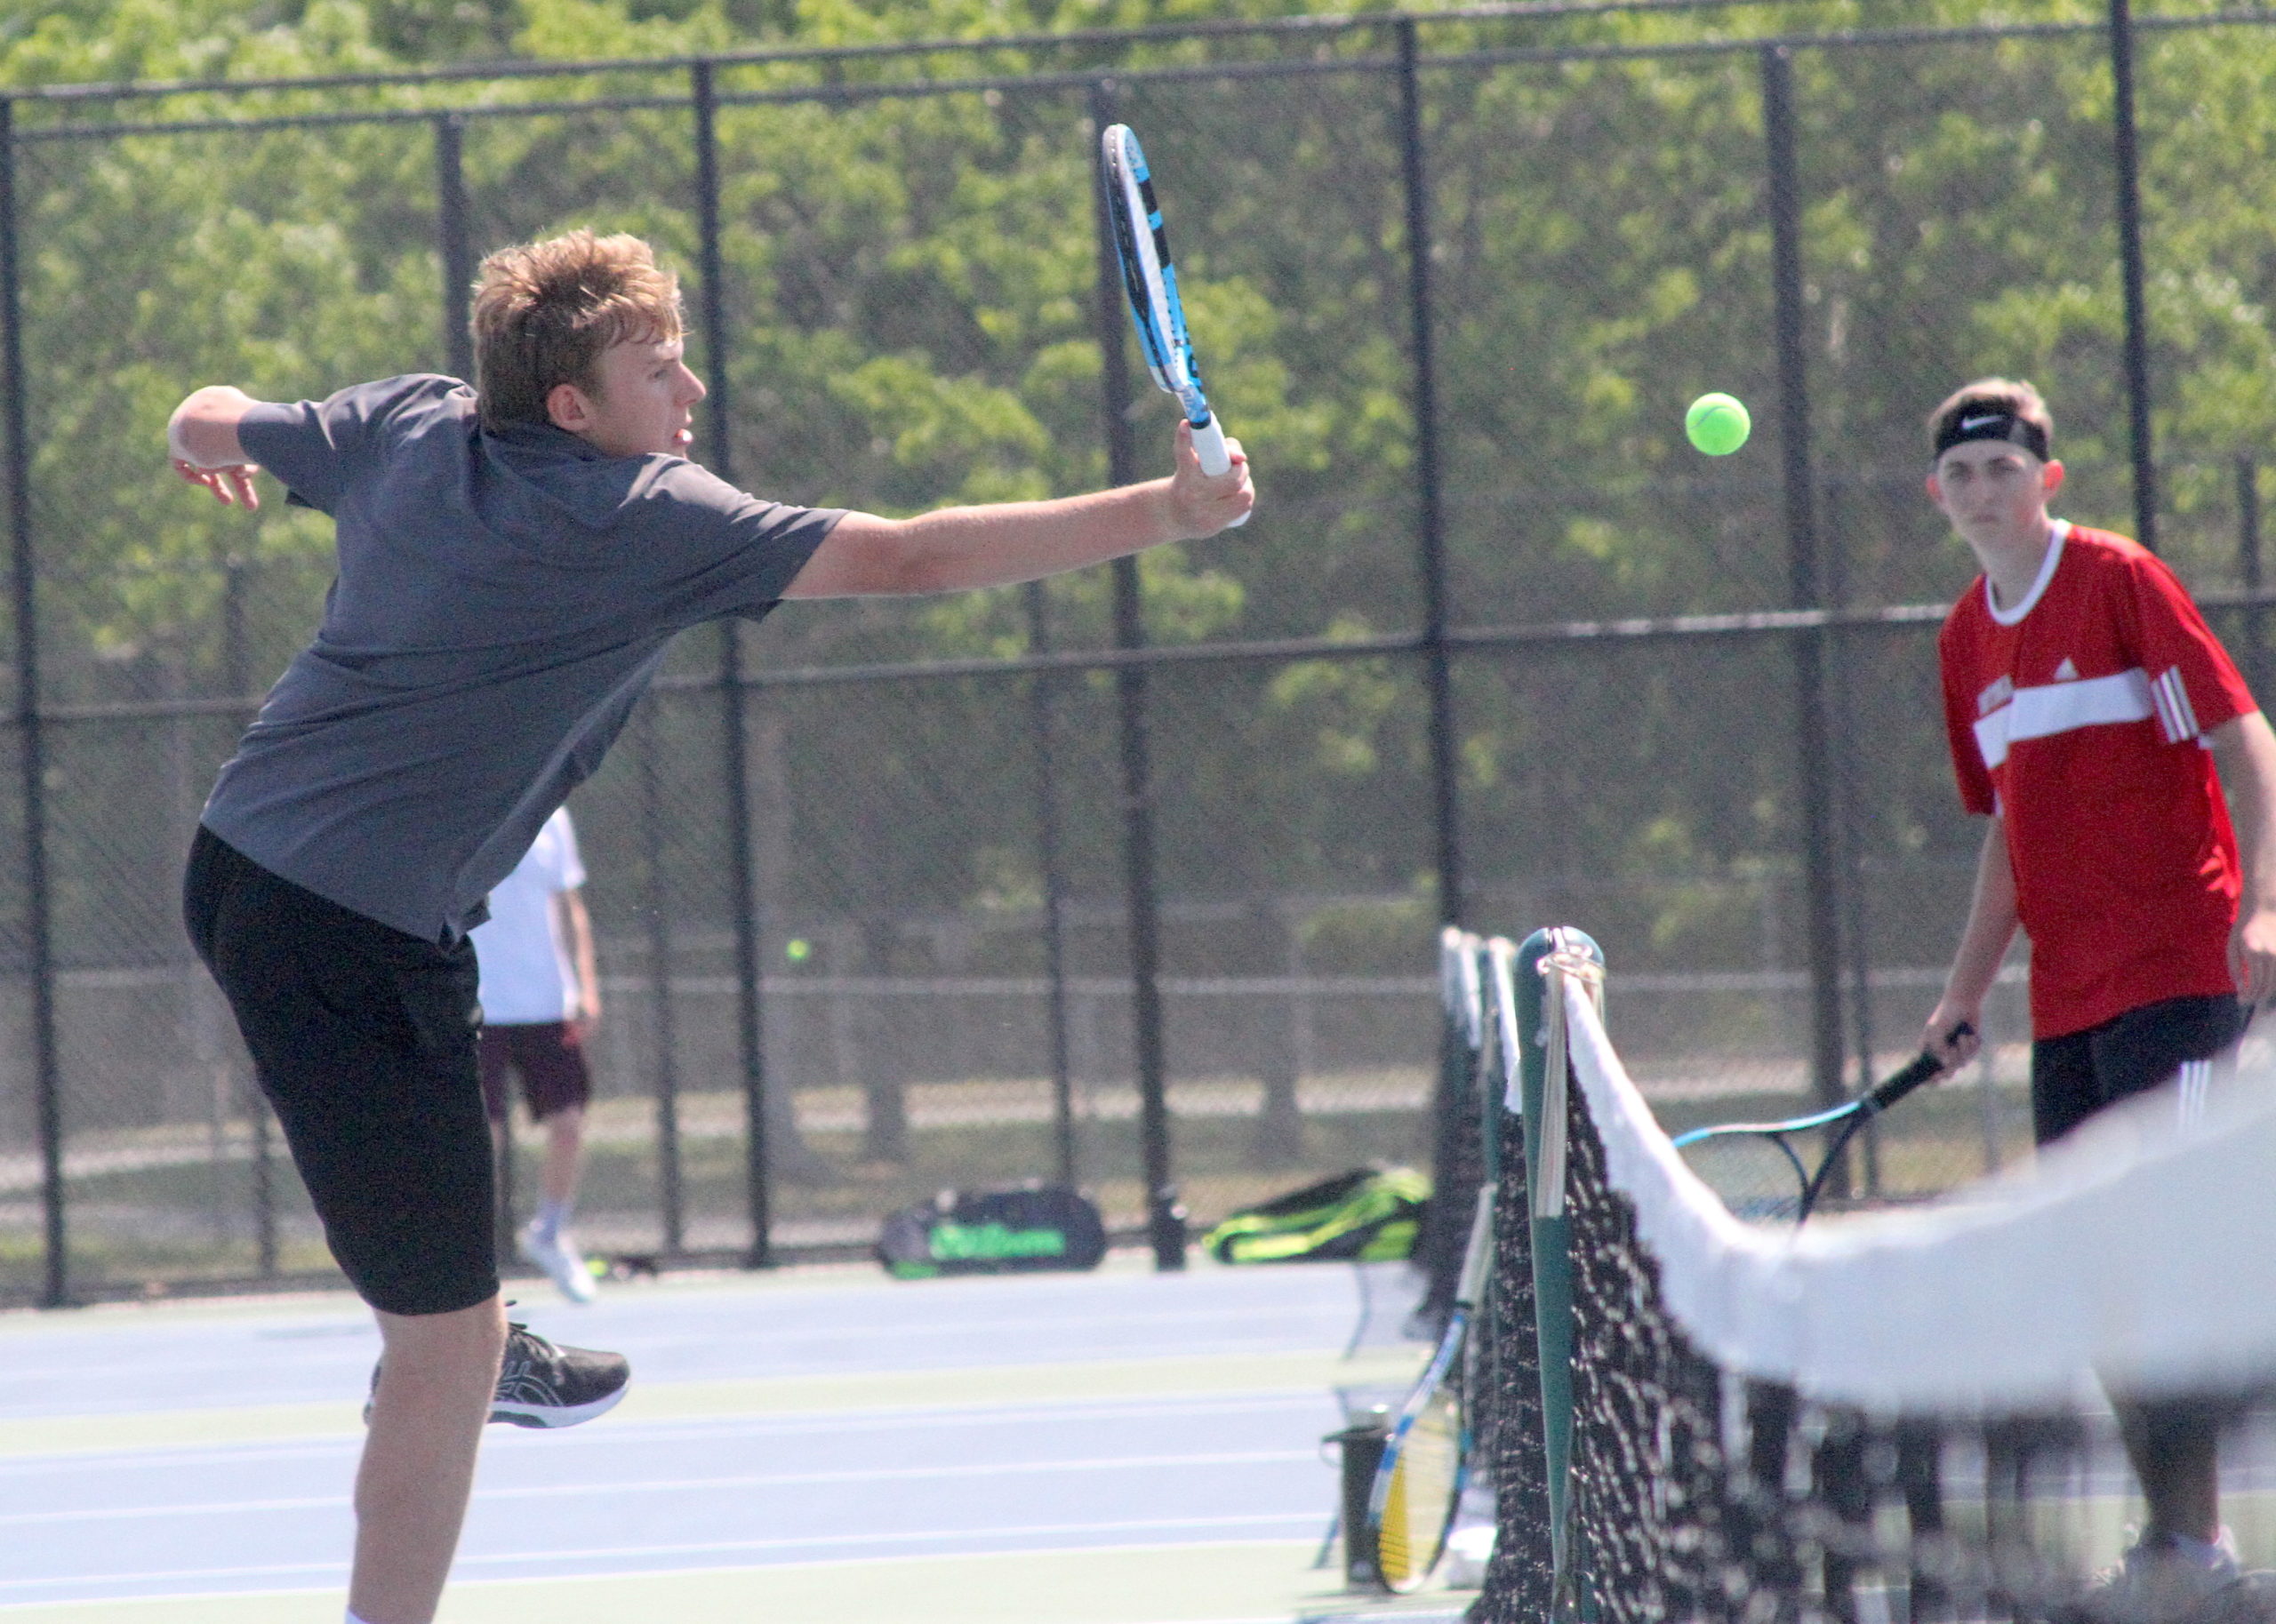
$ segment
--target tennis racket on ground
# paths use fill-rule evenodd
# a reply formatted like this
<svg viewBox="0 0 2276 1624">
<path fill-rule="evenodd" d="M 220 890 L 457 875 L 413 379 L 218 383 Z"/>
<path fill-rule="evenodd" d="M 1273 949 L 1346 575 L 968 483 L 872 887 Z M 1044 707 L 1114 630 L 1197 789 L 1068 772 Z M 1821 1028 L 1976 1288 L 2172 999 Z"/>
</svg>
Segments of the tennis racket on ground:
<svg viewBox="0 0 2276 1624">
<path fill-rule="evenodd" d="M 1433 1356 L 1402 1408 L 1384 1450 L 1371 1491 L 1367 1514 L 1382 1582 L 1394 1593 L 1410 1592 L 1423 1585 L 1443 1553 L 1467 1478 L 1471 1438 L 1465 1410 L 1469 1333 L 1492 1256 L 1494 1180 L 1480 1188 L 1452 1312 Z"/>
<path fill-rule="evenodd" d="M 1204 473 L 1223 475 L 1230 466 L 1223 433 L 1207 402 L 1195 363 L 1166 230 L 1141 145 L 1128 125 L 1109 125 L 1102 138 L 1107 203 L 1125 291 L 1141 347 L 1156 385 L 1178 398 L 1192 431 L 1194 445 Z"/>
<path fill-rule="evenodd" d="M 1732 1124 L 1694 1129 L 1671 1140 L 1695 1172 L 1719 1195 L 1735 1215 L 1748 1220 L 1807 1221 L 1851 1139 L 1864 1124 L 1944 1071 L 1943 1063 L 1925 1049 L 1902 1069 L 1863 1096 L 1842 1106 L 1791 1120 L 1767 1124 Z M 1813 1172 L 1791 1140 L 1798 1135 L 1829 1130 L 1827 1147 Z M 1965 1021 L 1947 1037 L 1950 1042 L 1974 1030 Z"/>
</svg>

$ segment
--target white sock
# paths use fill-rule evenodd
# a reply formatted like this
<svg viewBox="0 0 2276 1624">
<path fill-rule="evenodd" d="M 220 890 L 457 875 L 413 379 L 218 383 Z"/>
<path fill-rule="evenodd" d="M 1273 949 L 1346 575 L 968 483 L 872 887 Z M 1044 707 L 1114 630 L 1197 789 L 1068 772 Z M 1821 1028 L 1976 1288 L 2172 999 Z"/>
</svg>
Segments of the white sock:
<svg viewBox="0 0 2276 1624">
<path fill-rule="evenodd" d="M 567 1222 L 572 1210 L 572 1203 L 549 1200 L 541 1201 L 534 1226 L 540 1235 L 549 1240 L 557 1238 Z"/>
</svg>

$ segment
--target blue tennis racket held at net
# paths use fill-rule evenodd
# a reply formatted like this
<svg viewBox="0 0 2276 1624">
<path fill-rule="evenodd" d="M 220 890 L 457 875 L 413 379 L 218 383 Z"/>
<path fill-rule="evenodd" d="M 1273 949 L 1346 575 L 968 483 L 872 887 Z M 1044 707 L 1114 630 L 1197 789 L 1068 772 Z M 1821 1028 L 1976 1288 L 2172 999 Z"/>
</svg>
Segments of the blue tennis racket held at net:
<svg viewBox="0 0 2276 1624">
<path fill-rule="evenodd" d="M 1671 1143 L 1741 1217 L 1805 1221 L 1815 1208 L 1849 1141 L 1864 1124 L 1945 1071 L 1947 1063 L 1926 1049 L 1903 1068 L 1864 1095 L 1839 1107 L 1776 1123 L 1735 1123 L 1695 1129 L 1676 1136 Z M 1829 1130 L 1828 1143 L 1813 1172 L 1788 1137 Z M 1948 1044 L 1974 1032 L 1971 1024 L 1962 1022 L 1946 1036 Z"/>
<path fill-rule="evenodd" d="M 1109 125 L 1102 136 L 1107 202 L 1124 288 L 1142 350 L 1155 384 L 1177 398 L 1186 416 L 1201 469 L 1212 476 L 1224 474 L 1231 466 L 1223 432 L 1208 403 L 1196 365 L 1164 222 L 1141 144 L 1127 124 Z M 1246 514 L 1232 524 L 1246 524 Z"/>
</svg>

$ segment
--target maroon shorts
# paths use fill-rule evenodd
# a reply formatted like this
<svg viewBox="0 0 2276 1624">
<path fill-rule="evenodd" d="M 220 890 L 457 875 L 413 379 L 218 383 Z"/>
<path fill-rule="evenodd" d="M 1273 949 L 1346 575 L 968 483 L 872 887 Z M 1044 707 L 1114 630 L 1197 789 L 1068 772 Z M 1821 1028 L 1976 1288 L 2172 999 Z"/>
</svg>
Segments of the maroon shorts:
<svg viewBox="0 0 2276 1624">
<path fill-rule="evenodd" d="M 533 1118 L 541 1121 L 562 1110 L 583 1108 L 590 1100 L 591 1085 L 578 1033 L 568 1022 L 559 1021 L 482 1027 L 478 1044 L 481 1084 L 490 1119 L 503 1122 L 509 1108 L 508 1069 L 518 1072 Z"/>
</svg>

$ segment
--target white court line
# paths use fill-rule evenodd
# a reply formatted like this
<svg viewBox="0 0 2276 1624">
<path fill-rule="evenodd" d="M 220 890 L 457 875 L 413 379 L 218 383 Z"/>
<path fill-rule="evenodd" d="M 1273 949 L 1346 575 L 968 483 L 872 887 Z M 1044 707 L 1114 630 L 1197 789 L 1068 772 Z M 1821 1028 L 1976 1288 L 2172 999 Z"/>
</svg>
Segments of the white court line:
<svg viewBox="0 0 2276 1624">
<path fill-rule="evenodd" d="M 60 1576 L 48 1578 L 0 1580 L 0 1590 L 57 1589 L 72 1593 L 52 1598 L 59 1601 L 131 1599 L 106 1587 L 147 1583 L 274 1578 L 298 1575 L 344 1581 L 349 1573 L 347 1561 L 172 1570 L 85 1577 Z"/>
<path fill-rule="evenodd" d="M 988 1427 L 1059 1420 L 1118 1420 L 1173 1416 L 1206 1416 L 1270 1409 L 1334 1409 L 1332 1394 L 1315 1388 L 1268 1388 L 1198 1396 L 1172 1395 L 1109 1399 L 1002 1400 L 831 1411 L 805 1410 L 742 1415 L 703 1415 L 632 1420 L 605 1430 L 577 1430 L 559 1442 L 588 1445 L 615 1439 L 650 1437 L 661 1440 L 698 1431 L 708 1436 L 897 1430 L 918 1424 L 939 1427 Z M 520 1446 L 534 1446 L 558 1435 L 527 1429 L 505 1436 Z"/>
<path fill-rule="evenodd" d="M 1022 1549 L 990 1550 L 987 1545 L 1007 1540 L 1198 1529 L 1278 1526 L 1299 1530 L 1316 1529 L 1318 1518 L 1310 1514 L 1260 1514 L 1203 1518 L 1163 1519 L 837 1535 L 805 1535 L 776 1539 L 503 1554 L 484 1556 L 460 1556 L 455 1572 L 477 1566 L 504 1566 L 747 1553 L 785 1548 L 837 1548 L 958 1542 L 974 1548 L 958 1555 L 1025 1554 Z M 116 1587 L 150 1583 L 311 1575 L 346 1579 L 348 1564 L 337 1562 L 157 1571 L 100 1575 L 104 1596 L 114 1596 Z M 67 1577 L 0 1580 L 0 1591 L 84 1587 L 94 1581 Z M 561 1577 L 587 1578 L 614 1576 L 581 1571 Z"/>
<path fill-rule="evenodd" d="M 1063 1358 L 1025 1356 L 956 1364 L 949 1368 L 980 1374 L 1045 1364 L 1056 1368 L 1154 1361 L 1171 1362 L 1218 1358 L 1299 1358 L 1334 1353 L 1317 1347 L 1293 1348 L 1230 1335 L 1140 1354 L 1094 1354 L 1088 1345 Z M 938 1372 L 924 1363 L 852 1364 L 819 1356 L 771 1369 L 763 1379 L 724 1372 L 688 1372 L 670 1377 L 670 1385 L 755 1379 L 779 1381 L 823 1380 L 869 1376 L 889 1378 Z M 81 1384 L 132 1376 L 139 1361 L 124 1360 L 95 1367 L 13 1368 L 0 1356 L 0 1380 L 17 1389 L 32 1381 L 66 1381 Z M 0 1404 L 0 1421 L 40 1420 L 87 1412 L 85 1401 L 67 1397 L 43 1403 Z M 103 1413 L 200 1412 L 243 1407 L 250 1396 L 174 1402 L 165 1400 L 107 1407 Z M 170 1378 L 204 1372 L 242 1377 L 250 1360 L 239 1357 L 169 1364 Z M 335 1359 L 295 1361 L 274 1372 L 274 1375 L 312 1380 L 336 1363 Z M 870 1329 L 830 1340 L 874 1344 L 880 1332 Z M 659 1348 L 653 1343 L 640 1349 L 641 1359 L 656 1360 Z M 285 1403 L 320 1404 L 328 1400 L 318 1394 Z M 661 1346 L 693 1345 L 693 1339 L 674 1338 Z M 266 1361 L 260 1361 L 263 1374 L 271 1373 Z M 360 1376 L 361 1360 L 351 1368 Z"/>
<path fill-rule="evenodd" d="M 817 1326 L 795 1332 L 757 1332 L 737 1337 L 737 1346 L 756 1360 L 781 1350 L 803 1355 L 772 1367 L 770 1375 L 789 1378 L 890 1373 L 935 1368 L 929 1364 L 883 1362 L 849 1365 L 829 1351 L 839 1343 L 874 1348 L 890 1329 L 881 1315 L 878 1323 Z M 94 1334 L 103 1345 L 87 1351 L 108 1356 L 101 1361 L 23 1366 L 8 1362 L 10 1337 L 0 1328 L 0 1376 L 13 1383 L 60 1380 L 85 1381 L 110 1374 L 130 1372 L 148 1355 L 123 1340 L 146 1341 L 153 1353 L 170 1353 L 169 1343 L 208 1340 L 142 1326 L 124 1326 Z M 168 1359 L 168 1372 L 175 1378 L 212 1372 L 243 1377 L 252 1362 L 263 1372 L 310 1372 L 377 1353 L 377 1326 L 365 1323 L 357 1339 L 371 1344 L 368 1350 L 316 1348 L 281 1355 L 224 1345 Z M 1222 1304 L 1164 1312 L 1086 1315 L 1082 1323 L 1087 1332 L 1074 1362 L 1083 1362 L 1088 1349 L 1110 1342 L 1121 1346 L 1135 1330 L 1222 1324 L 1228 1316 Z M 934 1344 L 977 1340 L 998 1346 L 1036 1332 L 1064 1332 L 1069 1322 L 1063 1306 L 1022 1316 L 929 1323 L 926 1333 Z M 1223 1330 L 1205 1343 L 1182 1337 L 1159 1357 L 1212 1356 L 1223 1351 L 1311 1354 L 1320 1348 L 1272 1340 L 1259 1349 L 1259 1339 L 1287 1333 L 1284 1323 L 1269 1331 Z M 652 1360 L 682 1348 L 716 1349 L 723 1333 L 718 1328 L 644 1334 L 630 1324 L 615 1328 Z M 1336 1322 L 1350 1317 L 1350 1306 L 1340 1303 L 1325 1308 L 1298 1303 L 1283 1311 Z M 46 1413 L 43 1406 L 0 1405 L 0 1419 Z M 254 1332 L 250 1340 L 300 1348 L 301 1339 Z M 1008 1357 L 974 1369 L 1039 1362 L 1029 1356 Z M 549 1333 L 560 1332 L 565 1323 L 555 1314 L 542 1326 Z M 344 1333 L 328 1331 L 309 1340 L 348 1340 Z"/>
<path fill-rule="evenodd" d="M 1333 1409 L 1333 1399 L 1325 1393 L 1270 1388 L 1201 1399 L 1126 1400 L 1110 1403 L 1079 1400 L 1035 1404 L 988 1404 L 818 1412 L 809 1411 L 726 1418 L 697 1416 L 613 1423 L 604 1431 L 519 1431 L 498 1436 L 490 1448 L 612 1447 L 620 1444 L 670 1442 L 693 1433 L 717 1439 L 901 1430 L 911 1427 L 1002 1427 L 1030 1422 L 1138 1420 L 1159 1417 L 1221 1415 L 1272 1409 Z M 52 1471 L 59 1462 L 71 1462 L 84 1469 L 148 1470 L 151 1467 L 320 1457 L 363 1436 L 360 1429 L 316 1436 L 301 1444 L 212 1445 L 136 1451 L 130 1445 L 0 1456 L 0 1478 L 14 1473 Z"/>
<path fill-rule="evenodd" d="M 629 1481 L 594 1481 L 475 1491 L 474 1503 L 604 1494 L 613 1499 L 633 1492 L 675 1492 L 710 1489 L 757 1489 L 832 1484 L 910 1482 L 933 1478 L 970 1478 L 1191 1467 L 1208 1468 L 1316 1461 L 1319 1457 L 1312 1451 L 1253 1452 L 1095 1460 L 1065 1459 L 978 1466 L 962 1462 L 941 1466 Z M 14 1513 L 0 1513 L 0 1526 L 347 1508 L 350 1497 L 341 1494 L 321 1497 Z"/>
<path fill-rule="evenodd" d="M 574 1580 L 682 1577 L 689 1575 L 773 1574 L 819 1568 L 853 1566 L 845 1558 L 826 1557 L 814 1560 L 720 1565 L 713 1568 L 671 1567 L 618 1570 L 567 1576 Z M 1313 1542 L 1308 1536 L 1300 1540 L 1211 1540 L 1171 1542 L 1123 1541 L 1103 1546 L 1057 1546 L 1047 1548 L 1054 1556 L 1144 1553 L 1182 1553 L 1247 1548 L 1262 1543 L 1299 1543 L 1308 1549 Z M 471 1586 L 490 1592 L 528 1588 L 562 1582 L 557 1576 L 453 1580 L 452 1590 Z M 129 1597 L 88 1597 L 85 1602 L 93 1605 L 123 1599 L 143 1603 L 209 1601 L 228 1592 L 196 1590 L 153 1593 Z M 1206 1620 L 1162 1620 L 1159 1624 L 1294 1624 L 1293 1612 L 1251 1619 Z M 336 1593 L 337 1586 L 328 1589 L 319 1587 L 277 1587 L 258 1593 L 267 1597 L 298 1596 L 324 1596 Z M 75 1604 L 67 1602 L 0 1603 L 0 1614 L 28 1607 Z M 1034 1554 L 1024 1550 L 974 1553 L 984 1556 L 1023 1556 Z M 942 1559 L 918 1556 L 905 1560 L 931 1561 Z"/>
<path fill-rule="evenodd" d="M 1316 1531 L 1319 1518 L 1310 1512 L 1156 1519 L 1137 1519 L 1096 1523 L 829 1535 L 805 1535 L 763 1540 L 716 1541 L 461 1557 L 461 1566 L 521 1564 L 536 1562 L 581 1562 L 592 1559 L 630 1559 L 799 1548 L 829 1548 L 845 1549 L 910 1543 L 974 1542 L 1144 1532 L 1165 1532 L 1174 1530 L 1280 1526 Z M 958 1554 L 988 1554 L 977 1549 Z"/>
</svg>

